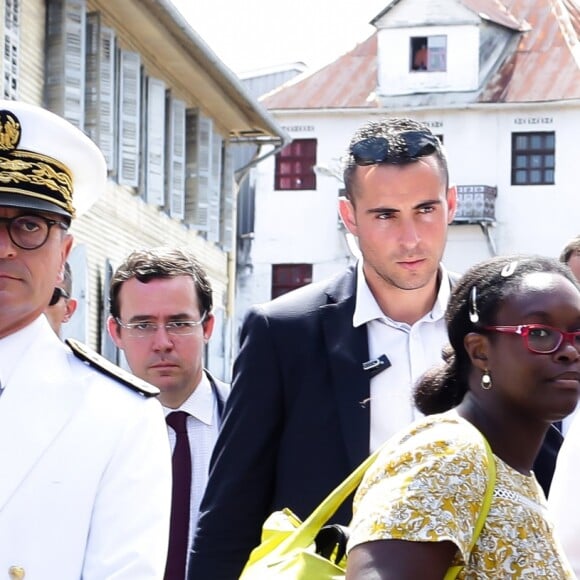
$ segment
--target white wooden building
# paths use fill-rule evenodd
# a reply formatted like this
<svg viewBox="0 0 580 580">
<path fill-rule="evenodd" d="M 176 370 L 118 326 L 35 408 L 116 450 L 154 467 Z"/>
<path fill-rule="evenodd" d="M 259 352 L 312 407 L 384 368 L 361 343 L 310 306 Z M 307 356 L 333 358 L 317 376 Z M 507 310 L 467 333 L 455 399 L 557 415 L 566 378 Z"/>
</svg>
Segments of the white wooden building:
<svg viewBox="0 0 580 580">
<path fill-rule="evenodd" d="M 115 361 L 119 356 L 108 337 L 104 323 L 108 309 L 107 286 L 111 272 L 132 249 L 163 245 L 186 246 L 193 250 L 207 271 L 213 287 L 217 323 L 206 354 L 208 367 L 220 378 L 228 379 L 231 365 L 235 289 L 235 220 L 237 183 L 232 151 L 241 144 L 254 143 L 258 157 L 263 156 L 262 146 L 279 147 L 290 140 L 264 107 L 247 93 L 235 75 L 227 69 L 168 0 L 4 0 L 0 2 L 0 26 L 5 48 L 2 61 L 3 97 L 44 105 L 84 130 L 103 149 L 109 169 L 108 188 L 90 211 L 73 222 L 71 230 L 77 240 L 71 259 L 73 271 L 73 293 L 81 303 L 71 322 L 63 327 L 63 333 L 81 339 Z"/>
</svg>

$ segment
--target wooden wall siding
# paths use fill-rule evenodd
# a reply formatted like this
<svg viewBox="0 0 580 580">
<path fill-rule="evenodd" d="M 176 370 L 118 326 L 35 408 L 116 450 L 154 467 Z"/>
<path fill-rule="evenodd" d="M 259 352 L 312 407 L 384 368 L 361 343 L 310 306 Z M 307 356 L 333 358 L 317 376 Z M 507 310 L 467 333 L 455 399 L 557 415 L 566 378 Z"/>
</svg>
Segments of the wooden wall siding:
<svg viewBox="0 0 580 580">
<path fill-rule="evenodd" d="M 134 249 L 166 245 L 186 247 L 193 251 L 208 273 L 213 288 L 215 306 L 227 307 L 228 265 L 227 255 L 212 244 L 208 244 L 199 234 L 182 226 L 165 214 L 146 204 L 143 199 L 132 194 L 128 189 L 117 186 L 110 182 L 108 190 L 104 195 L 87 214 L 75 220 L 71 229 L 77 243 L 87 244 L 89 282 L 90 321 L 89 344 L 96 349 L 100 344 L 100 304 L 102 297 L 102 288 L 106 258 L 110 259 L 115 267 Z"/>
</svg>

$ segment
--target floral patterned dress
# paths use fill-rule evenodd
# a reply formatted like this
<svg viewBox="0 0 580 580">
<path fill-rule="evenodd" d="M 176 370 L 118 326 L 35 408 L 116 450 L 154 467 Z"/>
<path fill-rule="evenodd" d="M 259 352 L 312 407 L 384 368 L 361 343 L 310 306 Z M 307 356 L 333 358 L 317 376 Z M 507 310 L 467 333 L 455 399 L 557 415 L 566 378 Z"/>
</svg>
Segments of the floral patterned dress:
<svg viewBox="0 0 580 580">
<path fill-rule="evenodd" d="M 487 457 L 483 439 L 479 431 L 454 411 L 424 418 L 390 439 L 371 468 L 367 472 L 355 498 L 349 550 L 360 543 L 384 539 L 400 539 L 410 541 L 452 541 L 458 549 L 452 565 L 466 565 L 457 578 L 474 580 L 505 579 L 549 579 L 560 580 L 575 577 L 553 533 L 553 527 L 548 517 L 545 497 L 534 476 L 521 474 L 496 457 L 496 483 L 491 507 L 483 529 L 471 554 L 469 547 L 487 485 Z"/>
</svg>

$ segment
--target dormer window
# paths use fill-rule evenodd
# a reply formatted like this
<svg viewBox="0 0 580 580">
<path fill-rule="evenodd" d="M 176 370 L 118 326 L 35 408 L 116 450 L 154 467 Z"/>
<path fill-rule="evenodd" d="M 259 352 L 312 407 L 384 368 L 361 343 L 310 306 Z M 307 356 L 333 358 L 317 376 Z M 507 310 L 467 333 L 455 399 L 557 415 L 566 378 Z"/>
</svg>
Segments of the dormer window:
<svg viewBox="0 0 580 580">
<path fill-rule="evenodd" d="M 410 37 L 410 72 L 424 71 L 431 72 L 442 72 L 446 71 L 446 55 L 447 37 L 444 35 L 437 35 L 433 36 Z"/>
</svg>

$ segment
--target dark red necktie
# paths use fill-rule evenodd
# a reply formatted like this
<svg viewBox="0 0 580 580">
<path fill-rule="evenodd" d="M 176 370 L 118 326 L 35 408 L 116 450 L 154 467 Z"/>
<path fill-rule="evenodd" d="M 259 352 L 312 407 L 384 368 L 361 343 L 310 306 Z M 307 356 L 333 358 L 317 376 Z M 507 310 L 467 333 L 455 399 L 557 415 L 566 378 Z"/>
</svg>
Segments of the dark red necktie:
<svg viewBox="0 0 580 580">
<path fill-rule="evenodd" d="M 187 413 L 183 411 L 176 411 L 168 414 L 166 418 L 166 423 L 176 431 L 176 440 L 172 460 L 173 479 L 169 545 L 168 555 L 164 580 L 185 580 L 188 545 L 192 465 L 189 442 L 186 427 Z"/>
</svg>

